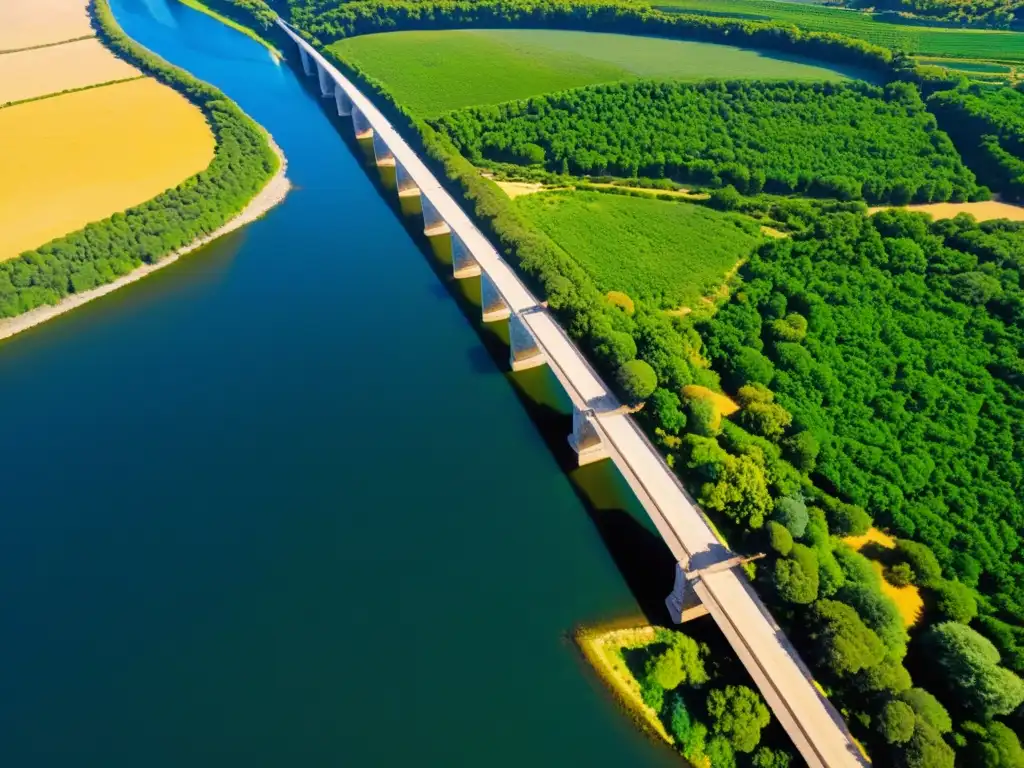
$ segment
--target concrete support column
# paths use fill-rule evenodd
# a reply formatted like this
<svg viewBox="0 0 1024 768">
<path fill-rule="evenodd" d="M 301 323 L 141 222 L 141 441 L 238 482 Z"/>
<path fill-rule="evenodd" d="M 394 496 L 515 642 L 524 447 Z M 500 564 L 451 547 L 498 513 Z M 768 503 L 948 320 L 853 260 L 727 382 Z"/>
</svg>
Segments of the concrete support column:
<svg viewBox="0 0 1024 768">
<path fill-rule="evenodd" d="M 318 62 L 316 63 L 321 95 L 325 98 L 334 96 L 334 89 L 335 85 L 333 79 L 324 66 Z"/>
<path fill-rule="evenodd" d="M 426 195 L 422 195 L 421 199 L 424 224 L 424 233 L 428 236 L 433 236 L 450 234 L 450 228 L 434 205 Z"/>
<path fill-rule="evenodd" d="M 453 274 L 456 279 L 464 279 L 481 275 L 481 268 L 471 252 L 462 239 L 457 233 L 452 232 L 451 236 L 452 242 L 452 256 Z"/>
<path fill-rule="evenodd" d="M 304 47 L 299 44 L 299 52 L 303 70 L 306 76 L 311 76 L 314 72 L 314 65 L 311 57 Z"/>
<path fill-rule="evenodd" d="M 373 147 L 375 159 L 378 166 L 394 166 L 396 162 L 395 158 L 390 148 L 376 131 L 373 135 Z"/>
<path fill-rule="evenodd" d="M 519 371 L 542 365 L 547 362 L 533 335 L 520 314 L 511 314 L 510 319 L 510 366 L 513 371 Z"/>
<path fill-rule="evenodd" d="M 573 406 L 573 429 L 568 439 L 569 444 L 577 454 L 579 467 L 604 459 L 608 457 L 607 449 L 602 441 L 595 425 L 595 416 L 592 410 L 582 410 Z"/>
<path fill-rule="evenodd" d="M 343 89 L 337 85 L 335 87 L 335 97 L 338 116 L 350 116 L 352 113 L 352 103 L 350 99 Z"/>
<path fill-rule="evenodd" d="M 372 127 L 369 122 L 359 108 L 353 104 L 351 114 L 355 135 L 357 139 L 363 139 L 372 137 L 373 133 Z"/>
<path fill-rule="evenodd" d="M 481 272 L 481 296 L 482 318 L 483 322 L 492 322 L 506 319 L 510 317 L 511 311 L 495 285 L 486 272 Z"/>
<path fill-rule="evenodd" d="M 676 564 L 674 585 L 672 593 L 666 599 L 666 605 L 673 623 L 681 624 L 708 614 L 708 609 L 702 604 L 694 591 L 689 575 L 681 563 Z"/>
<path fill-rule="evenodd" d="M 399 197 L 415 197 L 420 195 L 420 189 L 403 165 L 396 161 L 396 178 Z"/>
</svg>

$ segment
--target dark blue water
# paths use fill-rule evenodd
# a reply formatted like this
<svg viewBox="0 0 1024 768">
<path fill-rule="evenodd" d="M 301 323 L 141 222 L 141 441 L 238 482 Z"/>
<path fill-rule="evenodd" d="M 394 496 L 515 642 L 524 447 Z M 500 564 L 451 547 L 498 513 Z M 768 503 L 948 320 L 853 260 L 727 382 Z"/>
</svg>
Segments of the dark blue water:
<svg viewBox="0 0 1024 768">
<path fill-rule="evenodd" d="M 295 191 L 263 220 L 118 293 L 0 345 L 0 481 L 0 613 L 4 662 L 0 669 L 0 764 L 17 768 L 120 767 L 659 765 L 672 759 L 634 729 L 580 660 L 569 638 L 572 627 L 637 613 L 637 603 L 599 529 L 626 502 L 608 470 L 595 470 L 574 485 L 551 453 L 552 442 L 528 417 L 511 378 L 483 349 L 480 336 L 310 92 L 258 44 L 195 12 L 163 0 L 112 0 L 116 17 L 133 38 L 225 91 L 272 133 L 286 154 Z M 601 513 L 581 501 L 581 488 L 596 494 Z"/>
</svg>

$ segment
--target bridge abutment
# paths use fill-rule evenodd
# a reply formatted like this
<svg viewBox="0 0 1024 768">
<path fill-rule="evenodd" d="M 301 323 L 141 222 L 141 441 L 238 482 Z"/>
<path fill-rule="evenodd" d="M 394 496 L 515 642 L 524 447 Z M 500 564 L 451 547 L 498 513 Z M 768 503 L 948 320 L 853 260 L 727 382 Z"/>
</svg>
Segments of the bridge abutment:
<svg viewBox="0 0 1024 768">
<path fill-rule="evenodd" d="M 481 268 L 469 249 L 454 230 L 451 234 L 452 258 L 453 274 L 456 279 L 464 279 L 479 276 L 482 272 Z"/>
<path fill-rule="evenodd" d="M 511 314 L 509 319 L 510 357 L 510 366 L 513 371 L 520 371 L 539 366 L 545 364 L 546 360 L 536 340 L 520 314 Z"/>
<path fill-rule="evenodd" d="M 593 410 L 583 410 L 573 407 L 573 429 L 568 438 L 569 444 L 577 454 L 578 466 L 583 466 L 609 457 L 606 447 L 601 439 L 594 422 L 595 416 Z"/>
<path fill-rule="evenodd" d="M 351 100 L 341 87 L 336 86 L 335 91 L 335 97 L 338 116 L 351 116 L 353 106 Z"/>
<path fill-rule="evenodd" d="M 481 305 L 483 322 L 491 322 L 503 320 L 509 318 L 511 314 L 510 308 L 487 273 L 481 271 Z"/>
<path fill-rule="evenodd" d="M 335 83 L 325 68 L 317 61 L 316 65 L 319 83 L 322 97 L 326 98 L 334 96 Z"/>
<path fill-rule="evenodd" d="M 708 609 L 703 605 L 693 589 L 693 584 L 683 564 L 676 562 L 675 579 L 672 593 L 666 599 L 666 604 L 672 621 L 677 624 L 681 624 L 708 614 Z"/>
<path fill-rule="evenodd" d="M 314 72 L 314 65 L 311 57 L 307 51 L 301 46 L 298 46 L 303 70 L 306 76 L 311 76 Z"/>
</svg>

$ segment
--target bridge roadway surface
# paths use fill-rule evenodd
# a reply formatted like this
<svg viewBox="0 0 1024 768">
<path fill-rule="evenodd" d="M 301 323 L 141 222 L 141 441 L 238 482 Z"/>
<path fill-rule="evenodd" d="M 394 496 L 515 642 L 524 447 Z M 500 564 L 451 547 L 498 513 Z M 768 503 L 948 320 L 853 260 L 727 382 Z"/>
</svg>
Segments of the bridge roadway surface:
<svg viewBox="0 0 1024 768">
<path fill-rule="evenodd" d="M 704 516 L 663 459 L 557 323 L 532 294 L 384 116 L 346 77 L 283 21 L 277 23 L 352 102 L 419 188 L 465 245 L 511 309 L 525 322 L 552 370 L 569 395 L 575 408 L 592 411 L 596 429 L 609 455 L 640 500 L 678 562 L 688 573 L 691 587 L 714 618 L 805 761 L 814 768 L 867 767 L 839 713 L 814 687 L 809 671 L 752 588 L 740 568 L 713 568 L 735 556 L 717 540 Z"/>
</svg>

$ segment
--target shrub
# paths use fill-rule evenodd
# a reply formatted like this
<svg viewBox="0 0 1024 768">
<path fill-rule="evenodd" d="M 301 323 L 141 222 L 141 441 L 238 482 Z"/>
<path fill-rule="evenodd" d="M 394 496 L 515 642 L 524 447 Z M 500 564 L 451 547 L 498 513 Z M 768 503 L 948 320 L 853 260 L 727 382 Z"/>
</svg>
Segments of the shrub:
<svg viewBox="0 0 1024 768">
<path fill-rule="evenodd" d="M 630 360 L 619 368 L 617 380 L 627 400 L 632 404 L 638 404 L 653 394 L 657 386 L 657 376 L 649 364 L 641 360 Z"/>
<path fill-rule="evenodd" d="M 914 577 L 914 573 L 910 565 L 904 562 L 900 562 L 888 567 L 885 572 L 886 580 L 891 584 L 898 587 L 903 587 L 912 584 Z"/>
<path fill-rule="evenodd" d="M 736 209 L 742 203 L 742 197 L 733 185 L 728 185 L 713 190 L 710 194 L 709 205 L 719 210 L 726 211 L 730 211 Z"/>
</svg>

